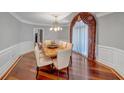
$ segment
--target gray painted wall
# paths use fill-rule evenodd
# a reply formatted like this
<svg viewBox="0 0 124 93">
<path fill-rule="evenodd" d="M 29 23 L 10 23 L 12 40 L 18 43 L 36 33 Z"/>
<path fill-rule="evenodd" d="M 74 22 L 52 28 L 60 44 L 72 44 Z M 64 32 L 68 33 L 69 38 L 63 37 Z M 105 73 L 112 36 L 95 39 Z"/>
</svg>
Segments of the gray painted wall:
<svg viewBox="0 0 124 93">
<path fill-rule="evenodd" d="M 98 44 L 101 45 L 113 47 L 118 48 L 124 50 L 124 40 L 123 42 L 124 38 L 124 13 L 114 13 L 98 18 L 97 23 L 98 23 L 97 27 L 98 25 L 97 29 L 98 27 L 97 31 L 98 35 L 97 34 L 98 38 Z"/>
<path fill-rule="evenodd" d="M 50 26 L 45 26 L 47 27 L 43 26 L 41 27 L 44 28 L 44 40 L 54 40 L 58 39 L 58 33 L 52 32 L 49 30 Z"/>
<path fill-rule="evenodd" d="M 48 29 L 50 29 L 50 26 L 38 26 L 34 25 L 33 28 L 43 28 L 44 32 L 43 31 L 44 35 L 44 40 L 59 40 L 68 41 L 69 39 L 69 34 L 68 27 L 66 26 L 61 27 L 63 28 L 63 30 L 59 32 L 52 32 Z M 33 33 L 33 32 L 32 31 L 32 33 Z"/>
<path fill-rule="evenodd" d="M 69 30 L 69 26 L 64 26 L 62 31 L 58 32 L 58 37 L 59 35 L 58 39 L 60 40 L 69 42 L 70 38 L 68 37 L 70 37 Z"/>
<path fill-rule="evenodd" d="M 28 41 L 33 41 L 33 30 L 34 26 L 32 25 L 27 24 L 23 23 L 22 23 L 19 21 L 14 17 L 8 13 L 6 12 L 0 12 L 0 51 L 7 48 L 12 46 L 21 42 Z"/>
<path fill-rule="evenodd" d="M 0 14 L 0 50 L 2 50 L 20 42 L 29 41 L 33 41 L 33 28 L 43 28 L 44 30 L 44 38 L 45 40 L 49 39 L 58 40 L 69 41 L 69 27 L 63 27 L 63 31 L 57 32 L 50 32 L 49 29 L 51 27 L 47 26 L 38 26 L 26 24 L 20 22 L 8 13 L 2 12 Z M 124 45 L 123 41 L 124 37 L 124 13 L 114 13 L 112 14 L 97 18 L 97 43 L 100 45 L 108 46 L 117 48 L 122 49 L 124 50 Z"/>
<path fill-rule="evenodd" d="M 29 24 L 21 23 L 21 29 L 20 36 L 20 40 L 21 42 L 28 41 L 33 41 L 33 30 L 34 26 Z"/>
<path fill-rule="evenodd" d="M 8 13 L 0 12 L 0 50 L 2 50 L 14 45 L 20 43 L 20 42 L 29 41 L 33 41 L 33 29 L 36 28 L 43 28 L 44 30 L 44 39 L 47 40 L 47 39 L 58 40 L 68 41 L 69 40 L 68 37 L 69 36 L 68 31 L 68 27 L 63 27 L 63 31 L 59 32 L 50 32 L 49 29 L 51 27 L 47 26 L 41 26 L 31 25 L 23 23 L 22 23 L 15 18 L 11 15 Z"/>
<path fill-rule="evenodd" d="M 20 30 L 21 28 L 20 27 L 21 23 L 8 13 L 2 12 L 0 12 L 0 50 L 2 50 L 16 44 L 20 42 Z"/>
</svg>

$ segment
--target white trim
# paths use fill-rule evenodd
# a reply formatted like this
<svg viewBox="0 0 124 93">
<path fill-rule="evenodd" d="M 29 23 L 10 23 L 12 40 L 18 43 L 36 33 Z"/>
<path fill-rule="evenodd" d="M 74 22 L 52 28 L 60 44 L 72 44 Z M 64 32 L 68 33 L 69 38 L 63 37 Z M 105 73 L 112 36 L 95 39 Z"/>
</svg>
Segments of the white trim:
<svg viewBox="0 0 124 93">
<path fill-rule="evenodd" d="M 22 23 L 33 25 L 46 26 L 51 26 L 51 24 L 41 24 L 33 22 L 26 20 L 23 19 L 14 12 L 9 12 L 9 14 L 13 16 L 15 18 Z M 61 26 L 67 26 L 69 24 L 67 23 L 68 24 L 64 24 Z"/>
<path fill-rule="evenodd" d="M 114 69 L 121 75 L 124 77 L 124 50 L 123 50 L 116 48 L 107 46 L 99 45 L 98 44 L 97 48 L 96 52 L 97 50 L 96 55 L 97 55 L 96 58 L 97 61 L 102 63 L 113 68 Z"/>
<path fill-rule="evenodd" d="M 10 12 L 8 13 L 17 19 L 17 20 L 23 23 L 29 24 L 32 25 L 47 26 L 51 26 L 51 24 L 41 24 L 33 22 L 26 20 L 25 20 L 19 16 L 14 12 Z M 91 13 L 97 17 L 101 17 L 114 13 L 112 12 L 101 12 L 97 14 L 93 13 Z M 68 25 L 70 22 L 67 23 L 62 25 L 63 26 L 68 26 Z"/>
<path fill-rule="evenodd" d="M 13 12 L 8 12 L 19 21 L 23 23 L 34 25 L 49 26 L 51 25 L 49 24 L 40 24 L 33 22 L 25 20 L 20 17 L 15 13 Z"/>
<path fill-rule="evenodd" d="M 34 50 L 34 43 L 31 41 L 27 41 L 19 43 L 20 49 L 20 55 L 22 55 L 29 52 Z"/>
<path fill-rule="evenodd" d="M 14 60 L 18 58 L 20 56 L 28 52 L 33 51 L 33 42 L 31 41 L 24 41 L 26 42 L 21 42 L 12 46 L 10 46 L 10 47 L 0 51 L 0 64 L 1 62 L 0 67 L 0 77 L 3 76 L 6 71 L 13 65 L 15 61 Z"/>
<path fill-rule="evenodd" d="M 15 45 L 9 47 L 0 51 L 0 55 L 13 48 L 17 46 L 19 44 L 15 44 Z"/>
<path fill-rule="evenodd" d="M 116 50 L 116 51 L 124 53 L 124 50 L 118 48 L 107 46 L 102 45 L 98 45 L 98 47 L 101 47 L 109 49 Z"/>
</svg>

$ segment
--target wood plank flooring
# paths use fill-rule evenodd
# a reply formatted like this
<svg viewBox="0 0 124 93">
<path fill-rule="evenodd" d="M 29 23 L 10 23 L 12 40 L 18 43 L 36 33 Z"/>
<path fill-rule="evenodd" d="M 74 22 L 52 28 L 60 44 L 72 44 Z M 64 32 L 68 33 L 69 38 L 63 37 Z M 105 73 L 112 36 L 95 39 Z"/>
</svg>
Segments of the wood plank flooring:
<svg viewBox="0 0 124 93">
<path fill-rule="evenodd" d="M 82 56 L 75 53 L 73 53 L 72 58 L 72 66 L 70 66 L 69 71 L 69 79 L 72 80 L 118 80 L 119 78 L 109 69 L 104 66 L 97 63 L 96 62 L 88 61 L 82 57 Z M 26 54 L 19 60 L 19 61 L 15 67 L 6 78 L 6 80 L 36 80 L 36 60 L 33 52 L 30 53 Z M 45 66 L 47 67 L 42 67 L 40 71 L 37 79 L 40 80 L 67 80 L 67 77 L 66 70 L 61 71 L 58 77 L 58 72 L 55 70 L 51 72 L 50 67 L 51 66 Z"/>
</svg>

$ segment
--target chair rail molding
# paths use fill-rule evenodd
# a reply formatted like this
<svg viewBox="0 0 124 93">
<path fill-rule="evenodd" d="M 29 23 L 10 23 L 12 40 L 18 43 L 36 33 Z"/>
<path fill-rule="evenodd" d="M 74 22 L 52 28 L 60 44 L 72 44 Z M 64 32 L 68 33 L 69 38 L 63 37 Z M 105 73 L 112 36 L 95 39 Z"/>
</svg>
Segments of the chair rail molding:
<svg viewBox="0 0 124 93">
<path fill-rule="evenodd" d="M 33 42 L 31 41 L 23 41 L 25 42 L 21 42 L 12 46 L 10 46 L 10 47 L 0 51 L 0 77 L 2 77 L 6 72 L 14 63 L 15 61 L 13 60 L 15 60 L 20 56 L 28 52 L 33 51 Z"/>
<path fill-rule="evenodd" d="M 101 45 L 97 45 L 96 50 L 96 61 L 97 61 L 106 65 L 116 70 L 120 75 L 124 77 L 124 50 L 119 49 L 117 48 L 106 46 Z"/>
</svg>

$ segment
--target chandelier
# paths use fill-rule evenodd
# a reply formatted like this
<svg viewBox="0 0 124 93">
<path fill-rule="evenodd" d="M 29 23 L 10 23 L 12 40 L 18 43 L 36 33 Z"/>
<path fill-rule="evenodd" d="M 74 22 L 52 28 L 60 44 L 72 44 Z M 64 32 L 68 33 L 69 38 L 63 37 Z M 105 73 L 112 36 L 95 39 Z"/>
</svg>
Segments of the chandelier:
<svg viewBox="0 0 124 93">
<path fill-rule="evenodd" d="M 59 16 L 54 16 L 55 18 L 55 20 L 50 28 L 50 31 L 59 32 L 57 31 L 62 31 L 62 27 L 60 27 L 60 25 L 58 21 L 57 22 L 57 17 Z"/>
</svg>

